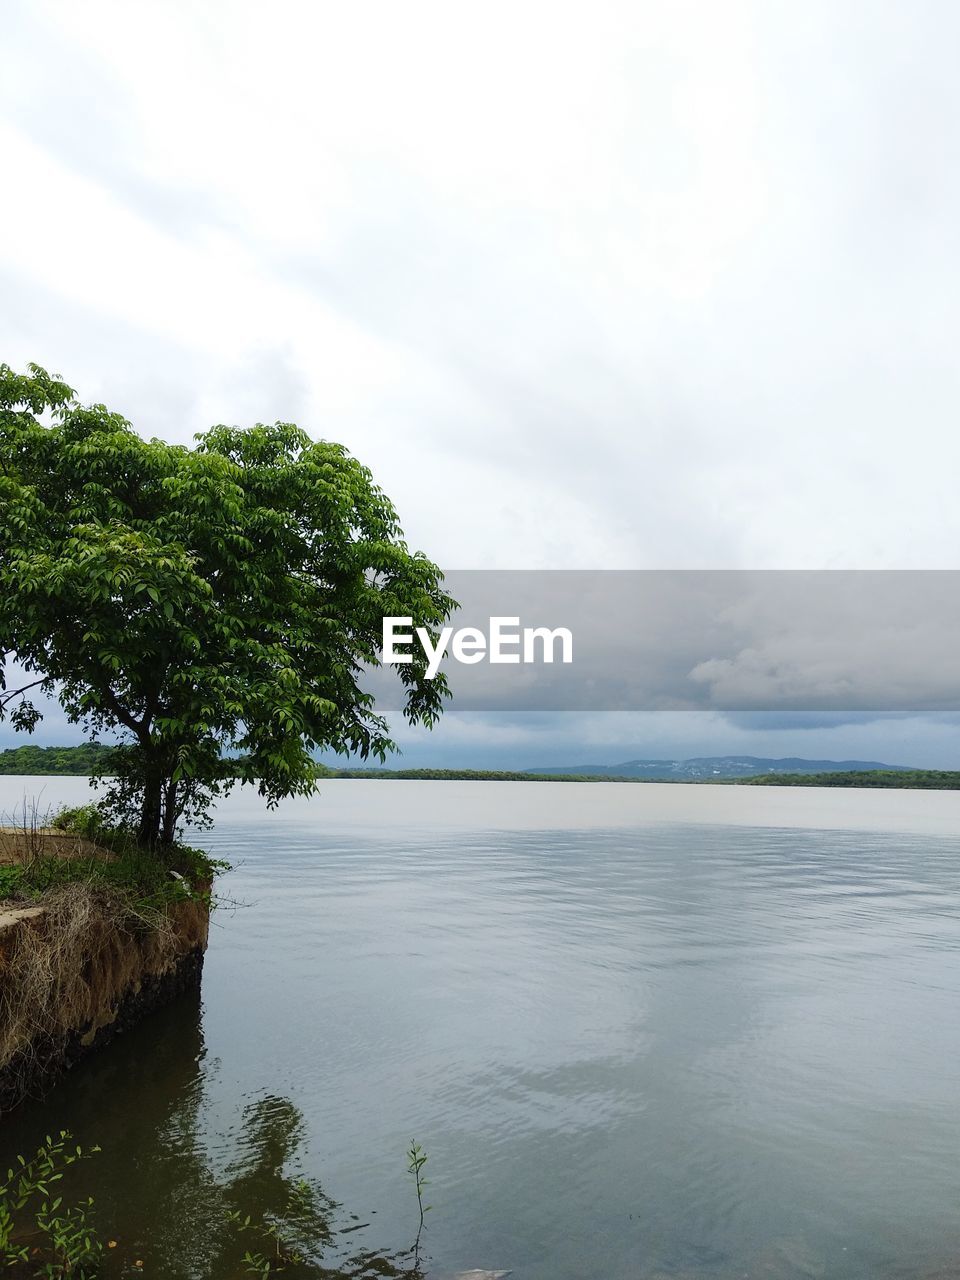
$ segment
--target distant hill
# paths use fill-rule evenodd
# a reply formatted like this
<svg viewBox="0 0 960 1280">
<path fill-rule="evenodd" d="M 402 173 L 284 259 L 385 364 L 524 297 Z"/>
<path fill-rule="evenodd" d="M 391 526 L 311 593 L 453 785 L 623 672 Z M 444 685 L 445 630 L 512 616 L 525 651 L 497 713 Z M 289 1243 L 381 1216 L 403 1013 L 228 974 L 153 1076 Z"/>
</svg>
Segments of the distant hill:
<svg viewBox="0 0 960 1280">
<path fill-rule="evenodd" d="M 723 778 L 728 779 L 752 777 L 762 775 L 807 775 L 836 773 L 909 771 L 912 766 L 892 765 L 874 761 L 848 760 L 844 761 L 814 760 L 792 757 L 776 759 L 737 755 L 733 756 L 698 757 L 681 760 L 636 760 L 610 765 L 540 766 L 528 771 L 536 774 L 606 776 L 671 781 L 699 781 Z"/>
</svg>

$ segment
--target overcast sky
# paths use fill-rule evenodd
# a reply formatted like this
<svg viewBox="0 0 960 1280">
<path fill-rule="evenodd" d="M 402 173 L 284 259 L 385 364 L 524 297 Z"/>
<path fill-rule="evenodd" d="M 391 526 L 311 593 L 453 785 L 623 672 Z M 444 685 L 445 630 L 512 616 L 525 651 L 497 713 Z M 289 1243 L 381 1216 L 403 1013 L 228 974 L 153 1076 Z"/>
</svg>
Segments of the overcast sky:
<svg viewBox="0 0 960 1280">
<path fill-rule="evenodd" d="M 63 375 L 84 400 L 104 400 L 146 433 L 184 441 L 212 423 L 286 419 L 350 447 L 396 502 L 409 540 L 447 568 L 955 568 L 958 542 L 960 265 L 959 6 L 928 0 L 578 4 L 108 3 L 6 3 L 0 130 L 4 172 L 0 359 L 17 367 L 32 359 Z M 766 753 L 899 755 L 905 742 L 919 762 L 960 765 L 960 735 L 949 722 L 895 721 L 761 732 L 714 716 L 682 730 L 622 720 L 608 743 L 693 754 L 707 746 Z M 503 725 L 453 717 L 432 750 L 456 759 L 463 741 L 486 764 L 502 745 Z M 517 722 L 514 735 L 540 759 L 555 730 Z"/>
</svg>

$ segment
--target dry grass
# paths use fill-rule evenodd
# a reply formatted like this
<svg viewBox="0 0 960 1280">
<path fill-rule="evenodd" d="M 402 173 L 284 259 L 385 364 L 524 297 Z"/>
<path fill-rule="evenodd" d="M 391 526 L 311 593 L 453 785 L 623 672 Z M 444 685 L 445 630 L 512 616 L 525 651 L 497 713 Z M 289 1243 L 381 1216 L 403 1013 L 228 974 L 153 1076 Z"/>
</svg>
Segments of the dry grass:
<svg viewBox="0 0 960 1280">
<path fill-rule="evenodd" d="M 114 855 L 86 838 L 50 827 L 41 827 L 25 830 L 22 826 L 0 826 L 0 865 L 21 865 L 33 857 L 76 858 L 99 858 L 112 859 Z"/>
<path fill-rule="evenodd" d="M 42 859 L 111 859 L 112 853 L 79 834 L 53 825 L 53 816 L 50 812 L 42 813 L 37 801 L 25 795 L 20 805 L 11 813 L 0 814 L 0 866 L 16 865 L 25 868 Z"/>
<path fill-rule="evenodd" d="M 45 1047 L 79 1033 L 87 1043 L 114 1018 L 119 1001 L 148 979 L 168 973 L 181 957 L 206 944 L 207 910 L 200 902 L 184 901 L 169 904 L 165 911 L 154 913 L 149 921 L 120 896 L 95 883 L 73 882 L 48 891 L 40 901 L 40 911 L 18 911 L 6 928 L 0 927 L 0 1067 L 16 1059 L 29 1072 L 33 1055 Z"/>
</svg>

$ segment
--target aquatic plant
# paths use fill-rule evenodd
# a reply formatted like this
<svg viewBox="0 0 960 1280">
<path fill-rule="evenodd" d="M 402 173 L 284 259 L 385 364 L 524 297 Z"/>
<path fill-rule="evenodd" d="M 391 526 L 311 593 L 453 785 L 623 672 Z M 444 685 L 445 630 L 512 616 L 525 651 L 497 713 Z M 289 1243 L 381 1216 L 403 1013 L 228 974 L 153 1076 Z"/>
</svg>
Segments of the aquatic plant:
<svg viewBox="0 0 960 1280">
<path fill-rule="evenodd" d="M 423 1175 L 423 1170 L 427 1161 L 427 1156 L 421 1145 L 413 1140 L 407 1153 L 408 1159 L 408 1172 L 414 1177 L 420 1218 L 419 1219 L 420 1230 L 424 1225 L 424 1216 L 433 1206 L 423 1204 L 423 1192 L 428 1183 L 427 1179 Z"/>
<path fill-rule="evenodd" d="M 111 1221 L 109 1235 L 97 1232 L 92 1197 L 72 1199 L 63 1191 L 65 1170 L 101 1149 L 76 1147 L 68 1130 L 46 1138 L 31 1160 L 19 1155 L 0 1188 L 0 1267 L 13 1277 L 81 1280 L 137 1274 L 142 1270 L 155 1274 L 254 1276 L 266 1280 L 281 1276 L 309 1280 L 423 1280 L 418 1244 L 393 1254 L 347 1245 L 366 1224 L 351 1214 L 348 1225 L 337 1225 L 341 1207 L 326 1195 L 318 1182 L 286 1173 L 286 1166 L 300 1164 L 296 1152 L 303 1135 L 302 1115 L 287 1099 L 266 1097 L 251 1105 L 244 1114 L 240 1160 L 218 1175 L 204 1161 L 182 1171 L 189 1189 L 190 1223 L 180 1221 L 170 1232 L 171 1206 L 154 1205 L 155 1217 L 144 1242 L 142 1226 L 126 1237 L 123 1221 Z M 425 1152 L 415 1142 L 408 1153 L 417 1182 L 422 1225 Z"/>
<path fill-rule="evenodd" d="M 0 1184 L 0 1263 L 14 1274 L 30 1275 L 48 1280 L 69 1276 L 77 1280 L 92 1280 L 97 1274 L 103 1248 L 92 1220 L 93 1200 L 89 1197 L 72 1205 L 66 1205 L 61 1195 L 54 1194 L 68 1167 L 100 1150 L 97 1146 L 84 1150 L 81 1146 L 71 1147 L 72 1136 L 68 1130 L 61 1130 L 56 1140 L 48 1135 L 31 1159 L 17 1155 L 15 1168 L 8 1169 L 5 1183 Z"/>
</svg>

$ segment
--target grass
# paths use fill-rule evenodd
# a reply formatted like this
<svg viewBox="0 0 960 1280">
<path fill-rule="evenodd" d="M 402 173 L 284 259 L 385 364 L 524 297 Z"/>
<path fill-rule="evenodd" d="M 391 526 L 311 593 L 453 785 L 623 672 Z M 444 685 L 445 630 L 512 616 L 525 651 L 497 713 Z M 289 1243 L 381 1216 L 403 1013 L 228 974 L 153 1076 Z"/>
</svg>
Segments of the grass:
<svg viewBox="0 0 960 1280">
<path fill-rule="evenodd" d="M 53 891 L 77 885 L 112 897 L 117 906 L 125 906 L 129 914 L 150 925 L 175 902 L 209 895 L 209 886 L 216 872 L 226 865 L 208 858 L 202 851 L 178 843 L 161 852 L 141 848 L 128 831 L 104 824 L 95 805 L 64 809 L 42 819 L 37 809 L 26 804 L 14 826 L 4 828 L 4 861 L 0 866 L 0 898 L 26 905 L 41 901 Z"/>
</svg>

